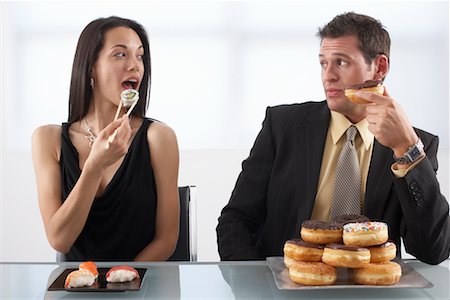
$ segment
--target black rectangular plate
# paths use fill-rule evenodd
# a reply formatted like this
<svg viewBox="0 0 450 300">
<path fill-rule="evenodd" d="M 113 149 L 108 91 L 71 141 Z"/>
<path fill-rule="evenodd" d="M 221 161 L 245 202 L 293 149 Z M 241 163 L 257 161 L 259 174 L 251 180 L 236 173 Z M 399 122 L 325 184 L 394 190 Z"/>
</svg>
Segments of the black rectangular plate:
<svg viewBox="0 0 450 300">
<path fill-rule="evenodd" d="M 95 282 L 93 286 L 88 287 L 72 288 L 64 288 L 65 280 L 68 274 L 73 271 L 78 269 L 76 268 L 67 268 L 62 272 L 48 288 L 48 291 L 58 291 L 63 290 L 71 292 L 114 292 L 135 291 L 139 290 L 147 269 L 145 268 L 135 268 L 139 274 L 140 278 L 137 278 L 130 282 L 118 283 L 110 283 L 106 281 L 106 274 L 110 268 L 98 268 L 99 275 Z"/>
</svg>

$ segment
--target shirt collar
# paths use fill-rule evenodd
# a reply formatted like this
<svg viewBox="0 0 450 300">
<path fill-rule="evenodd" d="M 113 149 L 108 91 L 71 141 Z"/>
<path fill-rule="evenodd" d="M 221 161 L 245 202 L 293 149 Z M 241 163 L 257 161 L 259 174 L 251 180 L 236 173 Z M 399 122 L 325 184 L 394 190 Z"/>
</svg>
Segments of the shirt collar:
<svg viewBox="0 0 450 300">
<path fill-rule="evenodd" d="M 331 116 L 330 127 L 332 140 L 335 145 L 350 126 L 353 125 L 357 128 L 360 135 L 364 144 L 366 150 L 368 150 L 372 143 L 374 139 L 374 135 L 367 129 L 369 124 L 366 118 L 355 124 L 351 123 L 343 114 L 333 111 L 331 111 Z"/>
</svg>

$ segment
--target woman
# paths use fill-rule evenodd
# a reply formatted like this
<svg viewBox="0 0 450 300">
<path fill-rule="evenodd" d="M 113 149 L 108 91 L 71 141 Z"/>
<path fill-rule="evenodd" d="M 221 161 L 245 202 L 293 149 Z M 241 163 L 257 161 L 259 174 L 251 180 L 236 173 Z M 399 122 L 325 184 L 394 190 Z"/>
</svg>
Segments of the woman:
<svg viewBox="0 0 450 300">
<path fill-rule="evenodd" d="M 166 260 L 173 253 L 178 239 L 179 215 L 179 205 L 177 184 L 179 157 L 176 136 L 172 129 L 157 121 L 145 118 L 148 94 L 151 80 L 151 70 L 149 44 L 146 32 L 141 25 L 131 20 L 113 17 L 94 20 L 84 29 L 79 39 L 73 65 L 69 99 L 69 111 L 68 122 L 61 125 L 48 125 L 37 128 L 32 137 L 32 151 L 37 181 L 39 205 L 49 243 L 57 251 L 65 254 L 65 260 L 97 260 L 120 261 L 128 260 L 145 261 Z M 114 121 L 122 90 L 131 88 L 139 90 L 140 98 L 130 117 L 124 116 Z M 110 144 L 107 139 L 116 131 L 118 132 Z M 127 111 L 123 107 L 121 115 Z"/>
</svg>

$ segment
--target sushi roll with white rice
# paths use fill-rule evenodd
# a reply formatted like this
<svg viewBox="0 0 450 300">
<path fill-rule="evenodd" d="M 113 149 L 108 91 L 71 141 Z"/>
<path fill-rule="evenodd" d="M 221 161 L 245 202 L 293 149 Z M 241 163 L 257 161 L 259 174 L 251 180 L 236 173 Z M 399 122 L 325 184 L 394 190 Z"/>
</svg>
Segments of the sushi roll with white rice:
<svg viewBox="0 0 450 300">
<path fill-rule="evenodd" d="M 64 287 L 67 288 L 71 288 L 88 287 L 93 285 L 95 281 L 95 277 L 90 271 L 84 269 L 78 270 L 77 270 L 70 272 L 66 278 Z"/>
<path fill-rule="evenodd" d="M 112 268 L 107 272 L 106 277 L 106 281 L 109 282 L 128 282 L 132 281 L 137 278 L 139 278 L 139 274 L 136 269 L 133 268 L 129 266 L 123 265 L 121 266 L 117 266 Z"/>
</svg>

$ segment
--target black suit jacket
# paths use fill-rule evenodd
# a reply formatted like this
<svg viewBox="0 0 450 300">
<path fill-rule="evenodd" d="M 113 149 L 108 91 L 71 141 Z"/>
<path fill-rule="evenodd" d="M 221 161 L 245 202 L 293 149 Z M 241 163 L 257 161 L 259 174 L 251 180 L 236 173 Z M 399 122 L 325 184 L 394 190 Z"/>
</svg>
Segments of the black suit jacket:
<svg viewBox="0 0 450 300">
<path fill-rule="evenodd" d="M 311 218 L 317 190 L 325 141 L 330 119 L 330 112 L 325 101 L 271 107 L 267 109 L 263 127 L 258 136 L 248 158 L 242 163 L 242 169 L 229 203 L 223 208 L 217 228 L 218 247 L 221 260 L 237 260 L 264 259 L 268 256 L 283 256 L 283 245 L 287 239 L 299 237 L 302 222 Z M 449 257 L 450 245 L 450 228 L 449 207 L 445 197 L 441 194 L 436 175 L 438 164 L 436 156 L 438 147 L 438 137 L 416 129 L 425 146 L 426 157 L 402 179 L 395 178 L 390 168 L 393 163 L 392 150 L 381 145 L 375 140 L 367 181 L 365 204 L 362 212 L 371 219 L 388 222 L 390 239 L 394 240 L 399 248 L 401 236 L 403 238 L 406 251 L 424 262 L 435 264 Z"/>
</svg>

